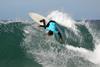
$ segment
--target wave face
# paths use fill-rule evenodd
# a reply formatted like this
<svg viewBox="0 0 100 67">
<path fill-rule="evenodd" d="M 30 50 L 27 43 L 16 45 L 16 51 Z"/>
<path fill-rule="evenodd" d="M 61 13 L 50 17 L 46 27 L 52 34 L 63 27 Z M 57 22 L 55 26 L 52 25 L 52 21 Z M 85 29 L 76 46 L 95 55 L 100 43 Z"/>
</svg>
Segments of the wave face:
<svg viewBox="0 0 100 67">
<path fill-rule="evenodd" d="M 65 27 L 66 28 L 63 28 L 65 32 L 66 42 L 66 44 L 71 45 L 78 47 L 82 47 L 90 50 L 93 50 L 94 46 L 92 34 L 90 33 L 88 29 L 85 25 L 86 24 L 82 23 L 80 24 L 75 21 L 67 14 L 57 11 L 54 11 L 50 13 L 47 17 L 50 19 L 54 20 L 59 24 Z"/>
<path fill-rule="evenodd" d="M 0 22 L 0 67 L 31 67 L 35 66 L 40 67 L 42 66 L 37 63 L 32 59 L 26 56 L 26 54 L 25 49 L 21 47 L 22 43 L 23 42 L 25 37 L 24 34 L 24 30 L 23 30 L 25 26 L 26 26 L 28 25 L 21 22 L 14 22 L 6 23 L 2 22 L 1 24 Z"/>
<path fill-rule="evenodd" d="M 33 66 L 38 67 L 100 67 L 100 61 L 99 56 L 100 52 L 100 37 L 99 32 L 100 34 L 99 27 L 99 22 L 95 21 L 91 22 L 93 21 L 88 22 L 82 21 L 78 22 L 74 20 L 69 16 L 65 13 L 64 13 L 57 11 L 52 11 L 47 17 L 50 19 L 56 20 L 60 25 L 62 21 L 63 23 L 61 24 L 65 26 L 63 28 L 65 35 L 65 44 L 61 44 L 55 40 L 54 36 L 50 37 L 46 36 L 44 30 L 35 28 L 36 24 L 34 23 L 29 23 L 30 21 L 28 23 L 20 22 L 13 22 L 5 24 L 6 23 L 0 23 L 0 66 L 5 67 L 35 67 Z M 60 20 L 59 18 L 60 16 Z"/>
</svg>

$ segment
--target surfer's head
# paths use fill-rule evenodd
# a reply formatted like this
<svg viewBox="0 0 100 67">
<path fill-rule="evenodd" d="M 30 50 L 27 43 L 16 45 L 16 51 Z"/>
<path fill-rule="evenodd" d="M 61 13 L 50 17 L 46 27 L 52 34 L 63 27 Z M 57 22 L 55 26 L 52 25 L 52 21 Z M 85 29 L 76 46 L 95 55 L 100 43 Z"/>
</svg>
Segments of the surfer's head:
<svg viewBox="0 0 100 67">
<path fill-rule="evenodd" d="M 51 36 L 53 35 L 53 32 L 52 31 L 48 31 L 48 35 Z"/>
</svg>

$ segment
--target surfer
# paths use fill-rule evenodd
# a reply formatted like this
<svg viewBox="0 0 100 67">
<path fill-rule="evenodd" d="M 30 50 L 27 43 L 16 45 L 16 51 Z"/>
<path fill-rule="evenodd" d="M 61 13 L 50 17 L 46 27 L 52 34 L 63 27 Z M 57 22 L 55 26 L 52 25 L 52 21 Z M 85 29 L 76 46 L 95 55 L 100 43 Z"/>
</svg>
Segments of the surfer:
<svg viewBox="0 0 100 67">
<path fill-rule="evenodd" d="M 46 31 L 48 35 L 48 36 L 52 36 L 54 34 L 58 34 L 59 37 L 61 42 L 63 41 L 61 34 L 57 28 L 57 23 L 55 21 L 51 20 L 50 20 L 47 25 L 45 19 L 43 19 L 39 21 L 41 22 L 39 23 L 43 23 L 43 25 L 39 25 L 39 27 L 45 27 L 43 28 L 47 30 Z"/>
</svg>

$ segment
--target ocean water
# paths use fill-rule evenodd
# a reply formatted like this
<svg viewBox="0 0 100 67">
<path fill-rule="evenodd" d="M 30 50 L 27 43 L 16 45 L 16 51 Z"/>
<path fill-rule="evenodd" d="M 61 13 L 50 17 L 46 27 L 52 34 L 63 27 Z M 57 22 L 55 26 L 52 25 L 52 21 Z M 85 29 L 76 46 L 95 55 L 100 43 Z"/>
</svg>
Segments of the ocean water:
<svg viewBox="0 0 100 67">
<path fill-rule="evenodd" d="M 65 44 L 61 44 L 55 40 L 54 36 L 50 37 L 46 36 L 43 29 L 39 29 L 35 27 L 37 25 L 33 22 L 31 23 L 30 21 L 26 22 L 5 22 L 1 21 L 0 24 L 0 67 L 100 67 L 100 57 L 99 59 L 100 53 L 100 29 L 99 31 L 100 25 L 100 20 L 82 21 L 76 21 L 74 20 L 69 16 L 65 13 L 64 13 L 57 11 L 53 11 L 55 12 L 51 12 L 48 16 L 48 18 L 53 18 L 51 19 L 55 20 L 60 23 L 63 22 L 62 25 L 65 25 L 63 29 L 64 29 L 65 37 Z M 59 18 L 60 16 L 60 20 Z"/>
</svg>

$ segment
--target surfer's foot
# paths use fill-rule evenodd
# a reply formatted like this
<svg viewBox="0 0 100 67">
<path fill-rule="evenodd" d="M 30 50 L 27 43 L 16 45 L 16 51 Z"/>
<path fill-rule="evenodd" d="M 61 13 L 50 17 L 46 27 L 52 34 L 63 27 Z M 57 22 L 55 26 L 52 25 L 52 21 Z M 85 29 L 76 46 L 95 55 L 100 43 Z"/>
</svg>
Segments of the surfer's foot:
<svg viewBox="0 0 100 67">
<path fill-rule="evenodd" d="M 61 39 L 59 40 L 62 45 L 63 43 L 65 42 Z"/>
</svg>

